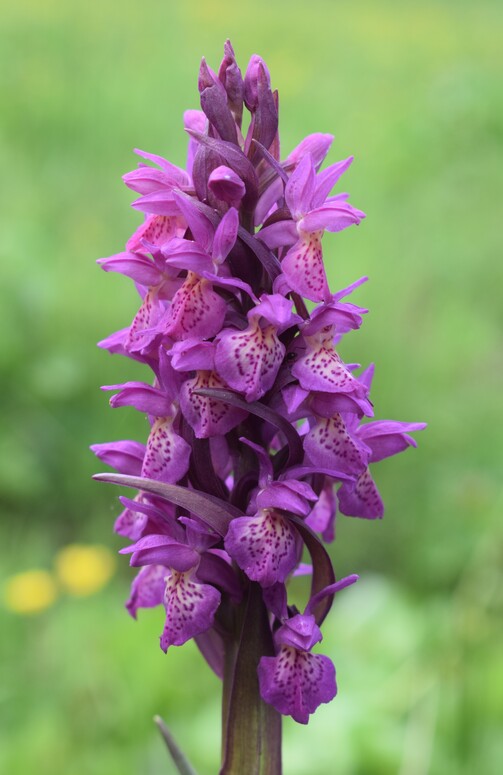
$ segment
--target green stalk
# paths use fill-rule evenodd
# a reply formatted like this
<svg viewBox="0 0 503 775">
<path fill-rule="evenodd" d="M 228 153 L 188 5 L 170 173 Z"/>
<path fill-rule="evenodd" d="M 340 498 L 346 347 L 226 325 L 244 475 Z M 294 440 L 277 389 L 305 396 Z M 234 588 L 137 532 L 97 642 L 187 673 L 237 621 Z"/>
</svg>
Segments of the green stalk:
<svg viewBox="0 0 503 775">
<path fill-rule="evenodd" d="M 219 775 L 281 775 L 281 715 L 260 697 L 257 670 L 261 656 L 273 655 L 274 651 L 267 614 L 259 584 L 253 583 L 249 587 L 248 598 L 242 607 L 240 620 L 236 625 L 236 638 L 227 645 L 223 687 L 222 767 Z"/>
</svg>

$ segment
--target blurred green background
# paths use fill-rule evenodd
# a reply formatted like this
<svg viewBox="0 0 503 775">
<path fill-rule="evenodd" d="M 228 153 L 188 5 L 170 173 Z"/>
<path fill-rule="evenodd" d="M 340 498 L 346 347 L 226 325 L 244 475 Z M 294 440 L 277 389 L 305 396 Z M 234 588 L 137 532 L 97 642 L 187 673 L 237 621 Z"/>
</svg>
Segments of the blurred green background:
<svg viewBox="0 0 503 775">
<path fill-rule="evenodd" d="M 96 350 L 95 341 L 130 322 L 138 303 L 128 280 L 99 272 L 94 259 L 119 251 L 140 220 L 119 177 L 137 164 L 131 148 L 139 147 L 184 164 L 186 142 L 180 121 L 184 108 L 198 107 L 197 72 L 201 54 L 217 68 L 226 36 L 231 37 L 242 69 L 254 51 L 265 57 L 280 95 L 283 156 L 311 131 L 335 133 L 330 162 L 354 153 L 357 160 L 343 182 L 353 204 L 368 212 L 363 226 L 325 239 L 332 288 L 342 287 L 365 273 L 372 279 L 354 299 L 372 310 L 361 332 L 347 336 L 342 353 L 347 360 L 376 361 L 374 396 L 377 417 L 429 422 L 417 449 L 378 465 L 375 474 L 387 508 L 384 521 L 376 523 L 340 518 L 333 553 L 337 575 L 359 572 L 360 583 L 340 596 L 325 627 L 323 651 L 333 657 L 338 671 L 339 697 L 329 706 L 322 706 L 307 727 L 285 723 L 285 775 L 450 775 L 501 772 L 503 703 L 501 490 L 497 467 L 501 462 L 501 369 L 497 350 L 501 319 L 501 205 L 503 106 L 501 99 L 503 8 L 499 2 L 266 2 L 142 2 L 25 0 L 3 6 L 0 36 L 1 88 L 0 152 L 1 354 L 0 584 L 22 570 L 51 568 L 58 550 L 71 542 L 102 543 L 115 552 L 123 543 L 110 532 L 117 510 L 116 491 L 89 479 L 101 467 L 87 450 L 90 443 L 145 435 L 145 421 L 132 410 L 111 411 L 99 385 L 143 377 L 141 366 Z M 132 574 L 123 560 L 111 584 L 94 596 L 62 596 L 38 615 L 21 616 L 0 605 L 0 771 L 9 775 L 116 775 L 173 772 L 151 718 L 159 712 L 167 721 L 202 775 L 217 772 L 219 757 L 219 685 L 191 644 L 162 655 L 157 640 L 164 619 L 160 610 L 141 612 L 136 624 L 122 608 Z"/>
</svg>

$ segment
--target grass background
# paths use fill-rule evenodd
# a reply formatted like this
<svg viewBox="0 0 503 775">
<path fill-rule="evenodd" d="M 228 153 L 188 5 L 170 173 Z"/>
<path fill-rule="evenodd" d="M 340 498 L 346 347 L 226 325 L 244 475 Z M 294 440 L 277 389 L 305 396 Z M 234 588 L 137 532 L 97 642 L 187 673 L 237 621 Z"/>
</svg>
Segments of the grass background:
<svg viewBox="0 0 503 775">
<path fill-rule="evenodd" d="M 337 575 L 360 572 L 361 582 L 339 598 L 326 625 L 323 649 L 337 664 L 340 693 L 334 704 L 320 708 L 307 727 L 285 723 L 285 775 L 450 775 L 498 772 L 503 756 L 501 618 L 501 363 L 498 351 L 501 327 L 501 199 L 503 118 L 501 41 L 503 10 L 498 2 L 361 2 L 356 5 L 328 1 L 233 4 L 219 1 L 98 3 L 24 0 L 1 10 L 0 214 L 1 492 L 1 578 L 31 567 L 50 567 L 57 549 L 72 541 L 102 542 L 115 549 L 122 543 L 111 535 L 117 493 L 89 480 L 97 465 L 87 449 L 89 443 L 127 437 L 145 439 L 145 420 L 127 409 L 112 413 L 97 385 L 142 378 L 141 367 L 97 350 L 94 342 L 131 321 L 138 302 L 128 280 L 99 272 L 93 260 L 118 251 L 139 222 L 119 177 L 137 163 L 130 150 L 137 146 L 183 164 L 186 145 L 180 117 L 184 109 L 197 106 L 197 68 L 202 53 L 217 68 L 225 37 L 231 37 L 242 69 L 254 51 L 265 57 L 281 99 L 281 133 L 284 156 L 307 132 L 328 131 L 337 135 L 329 161 L 354 153 L 356 161 L 344 181 L 353 203 L 369 214 L 361 228 L 327 237 L 324 246 L 332 288 L 342 287 L 364 273 L 372 280 L 354 299 L 372 310 L 361 332 L 347 336 L 342 355 L 351 361 L 376 362 L 374 397 L 377 417 L 429 421 L 417 450 L 379 465 L 375 474 L 388 511 L 380 524 L 341 518 L 333 554 Z M 66 598 L 38 617 L 20 618 L 0 608 L 0 771 L 13 775 L 116 775 L 170 772 L 170 765 L 150 719 L 163 714 L 202 775 L 219 769 L 219 686 L 191 645 L 162 654 L 157 644 L 163 612 L 146 611 L 135 624 L 122 609 L 131 573 L 126 566 L 101 594 L 81 600 Z"/>
</svg>

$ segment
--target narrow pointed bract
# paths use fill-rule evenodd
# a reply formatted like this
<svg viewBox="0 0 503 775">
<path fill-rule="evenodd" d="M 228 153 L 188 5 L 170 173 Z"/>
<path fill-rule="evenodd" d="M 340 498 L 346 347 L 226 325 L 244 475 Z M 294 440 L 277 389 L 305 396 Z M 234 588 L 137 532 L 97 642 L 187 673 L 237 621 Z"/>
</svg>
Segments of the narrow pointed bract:
<svg viewBox="0 0 503 775">
<path fill-rule="evenodd" d="M 223 773 L 250 772 L 279 775 L 281 713 L 305 724 L 318 706 L 336 696 L 335 669 L 329 657 L 315 652 L 322 638 L 321 627 L 336 593 L 357 580 L 354 575 L 338 581 L 325 545 L 335 539 L 335 514 L 368 519 L 381 519 L 385 507 L 374 478 L 374 464 L 417 444 L 411 433 L 424 429 L 425 424 L 375 419 L 370 393 L 374 368 L 344 362 L 337 348 L 342 337 L 359 329 L 368 310 L 346 299 L 351 294 L 362 296 L 366 276 L 333 294 L 327 278 L 337 275 L 338 264 L 327 273 L 323 236 L 361 223 L 365 215 L 334 188 L 353 163 L 352 156 L 322 167 L 334 136 L 318 133 L 310 135 L 284 156 L 280 151 L 278 100 L 266 63 L 255 54 L 242 74 L 229 40 L 217 73 L 202 59 L 197 82 L 201 110 L 186 110 L 183 123 L 188 136 L 187 171 L 158 155 L 140 151 L 140 166 L 123 176 L 126 185 L 140 196 L 132 205 L 145 216 L 121 252 L 97 262 L 107 272 L 118 272 L 133 280 L 140 298 L 130 326 L 102 340 L 100 347 L 136 360 L 151 372 L 151 378 L 109 386 L 112 407 L 132 407 L 148 416 L 148 426 L 141 441 L 127 440 L 96 444 L 92 448 L 99 459 L 120 473 L 97 477 L 138 489 L 134 498 L 120 497 L 123 508 L 115 523 L 116 532 L 134 543 L 121 551 L 131 554 L 131 565 L 140 568 L 125 607 L 135 619 L 140 608 L 165 607 L 158 627 L 163 651 L 194 638 L 211 668 L 224 680 Z M 290 577 L 310 576 L 311 594 L 302 614 L 286 590 Z"/>
</svg>

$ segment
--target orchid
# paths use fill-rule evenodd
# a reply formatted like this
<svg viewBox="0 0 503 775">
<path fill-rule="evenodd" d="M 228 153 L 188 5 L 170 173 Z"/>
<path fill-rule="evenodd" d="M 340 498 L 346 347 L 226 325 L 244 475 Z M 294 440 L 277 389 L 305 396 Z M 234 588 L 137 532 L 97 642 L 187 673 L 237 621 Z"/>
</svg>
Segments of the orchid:
<svg viewBox="0 0 503 775">
<path fill-rule="evenodd" d="M 146 218 L 126 242 L 125 250 L 97 262 L 105 271 L 121 273 L 133 280 L 141 301 L 130 325 L 100 341 L 100 348 L 140 361 L 152 374 L 150 379 L 106 386 L 112 407 L 130 406 L 147 416 L 149 427 L 142 442 L 128 439 L 92 445 L 99 459 L 117 471 L 95 477 L 137 490 L 133 498 L 120 497 L 123 510 L 116 520 L 115 531 L 133 542 L 120 551 L 131 555 L 131 566 L 139 569 L 125 607 L 135 619 L 142 608 L 164 607 L 160 644 L 164 652 L 193 638 L 210 667 L 223 681 L 223 759 L 221 773 L 281 773 L 281 716 L 288 715 L 304 725 L 320 705 L 336 697 L 335 669 L 329 656 L 317 652 L 322 626 L 337 592 L 357 581 L 356 574 L 337 581 L 326 545 L 334 539 L 336 514 L 372 519 L 383 517 L 383 503 L 373 477 L 374 463 L 417 444 L 410 433 L 424 429 L 424 424 L 375 419 L 370 394 L 374 365 L 364 368 L 343 361 L 337 349 L 342 336 L 359 329 L 368 310 L 346 300 L 368 279 L 364 276 L 336 293 L 330 291 L 321 245 L 323 235 L 360 224 L 365 214 L 347 202 L 347 195 L 330 193 L 353 158 L 321 168 L 333 139 L 329 134 L 311 134 L 282 160 L 278 128 L 278 96 L 264 61 L 254 54 L 243 77 L 229 41 L 217 74 L 202 61 L 198 82 L 202 110 L 187 111 L 183 121 L 189 137 L 186 171 L 158 155 L 138 151 L 142 161 L 123 181 L 140 196 L 133 204 Z M 302 614 L 288 595 L 288 581 L 294 575 L 311 575 L 311 592 Z M 306 550 L 311 564 L 302 561 Z"/>
</svg>

